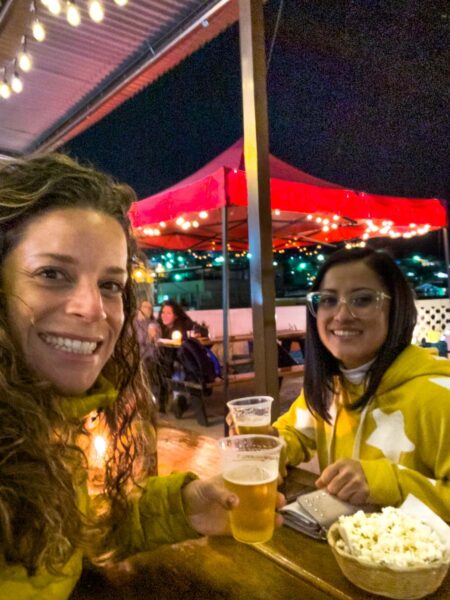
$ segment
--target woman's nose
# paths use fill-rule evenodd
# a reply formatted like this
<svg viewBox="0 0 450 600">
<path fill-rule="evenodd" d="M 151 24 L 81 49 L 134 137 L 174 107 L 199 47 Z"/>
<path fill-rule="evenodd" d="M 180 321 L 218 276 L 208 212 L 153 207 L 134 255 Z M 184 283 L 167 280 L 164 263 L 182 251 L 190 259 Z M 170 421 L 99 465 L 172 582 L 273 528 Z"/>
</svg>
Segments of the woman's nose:
<svg viewBox="0 0 450 600">
<path fill-rule="evenodd" d="M 353 318 L 353 316 L 347 303 L 345 299 L 341 298 L 337 306 L 333 317 L 336 319 L 340 320 L 344 319 Z"/>
<path fill-rule="evenodd" d="M 103 298 L 100 290 L 97 285 L 89 282 L 80 283 L 73 289 L 68 301 L 66 309 L 68 313 L 77 315 L 89 321 L 94 321 L 106 319 L 106 313 L 104 307 Z"/>
</svg>

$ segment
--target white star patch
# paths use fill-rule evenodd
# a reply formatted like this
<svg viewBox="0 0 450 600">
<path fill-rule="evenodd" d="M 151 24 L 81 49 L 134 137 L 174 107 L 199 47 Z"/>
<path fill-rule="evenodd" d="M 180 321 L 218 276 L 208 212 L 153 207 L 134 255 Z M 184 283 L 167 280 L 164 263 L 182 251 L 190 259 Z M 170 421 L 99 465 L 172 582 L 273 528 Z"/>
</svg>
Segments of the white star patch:
<svg viewBox="0 0 450 600">
<path fill-rule="evenodd" d="M 429 380 L 430 382 L 450 390 L 450 377 L 439 377 L 435 378 L 432 378 Z"/>
<path fill-rule="evenodd" d="M 296 411 L 296 417 L 295 428 L 311 439 L 315 439 L 315 421 L 313 416 L 308 410 L 297 408 Z"/>
<path fill-rule="evenodd" d="M 372 414 L 377 426 L 366 441 L 367 444 L 375 447 L 381 450 L 386 458 L 390 458 L 394 463 L 398 463 L 402 452 L 412 452 L 415 448 L 415 444 L 410 441 L 405 432 L 403 414 L 400 410 L 387 414 L 379 409 L 375 409 Z"/>
</svg>

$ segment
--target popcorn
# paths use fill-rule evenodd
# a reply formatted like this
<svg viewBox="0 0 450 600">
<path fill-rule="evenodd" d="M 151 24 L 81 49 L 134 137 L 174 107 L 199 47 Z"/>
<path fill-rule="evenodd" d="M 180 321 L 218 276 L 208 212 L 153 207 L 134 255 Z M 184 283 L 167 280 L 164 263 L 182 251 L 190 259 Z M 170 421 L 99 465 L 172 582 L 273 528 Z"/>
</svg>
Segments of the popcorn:
<svg viewBox="0 0 450 600">
<path fill-rule="evenodd" d="M 396 568 L 424 566 L 439 562 L 444 559 L 446 551 L 445 547 L 434 530 L 427 524 L 392 507 L 384 507 L 381 513 L 366 514 L 362 510 L 350 516 L 341 516 L 338 521 L 341 538 L 336 545 L 342 550 L 363 561 Z"/>
</svg>

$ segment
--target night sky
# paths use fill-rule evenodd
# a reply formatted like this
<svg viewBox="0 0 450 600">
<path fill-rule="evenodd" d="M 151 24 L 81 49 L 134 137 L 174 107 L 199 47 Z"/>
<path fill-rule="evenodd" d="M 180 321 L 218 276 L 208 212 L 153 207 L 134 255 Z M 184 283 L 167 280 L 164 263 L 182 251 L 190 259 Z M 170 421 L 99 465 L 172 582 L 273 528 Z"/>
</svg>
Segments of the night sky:
<svg viewBox="0 0 450 600">
<path fill-rule="evenodd" d="M 448 1 L 285 0 L 268 74 L 268 89 L 271 153 L 307 172 L 342 185 L 381 194 L 450 199 L 449 170 L 449 147 L 450 131 L 448 86 L 450 7 Z M 242 116 L 238 29 L 235 25 L 173 70 L 65 146 L 65 150 L 83 160 L 87 160 L 133 186 L 141 199 L 164 188 L 191 174 L 242 136 Z M 265 7 L 267 46 L 271 43 L 280 0 L 270 0 Z"/>
</svg>

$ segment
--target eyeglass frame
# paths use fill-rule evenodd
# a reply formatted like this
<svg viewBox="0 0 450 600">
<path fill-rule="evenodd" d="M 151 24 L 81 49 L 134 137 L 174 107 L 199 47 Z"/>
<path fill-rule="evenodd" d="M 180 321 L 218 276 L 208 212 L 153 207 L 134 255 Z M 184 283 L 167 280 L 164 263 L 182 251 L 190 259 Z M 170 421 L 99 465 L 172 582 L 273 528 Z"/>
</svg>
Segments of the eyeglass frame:
<svg viewBox="0 0 450 600">
<path fill-rule="evenodd" d="M 334 312 L 338 312 L 340 305 L 344 303 L 353 318 L 368 318 L 356 315 L 352 311 L 351 306 L 345 296 L 340 296 L 331 292 L 322 292 L 320 290 L 308 292 L 306 295 L 307 306 L 311 314 L 314 318 L 317 318 L 317 311 L 314 310 L 312 299 L 313 296 L 319 294 L 326 293 L 332 296 L 335 296 L 338 301 L 337 305 L 333 310 Z M 369 288 L 365 288 L 360 290 L 356 290 L 347 295 L 350 296 L 355 293 L 367 291 L 374 292 L 377 304 L 374 310 L 380 310 L 385 299 L 392 299 L 392 297 L 383 291 L 379 290 L 373 290 Z"/>
</svg>

